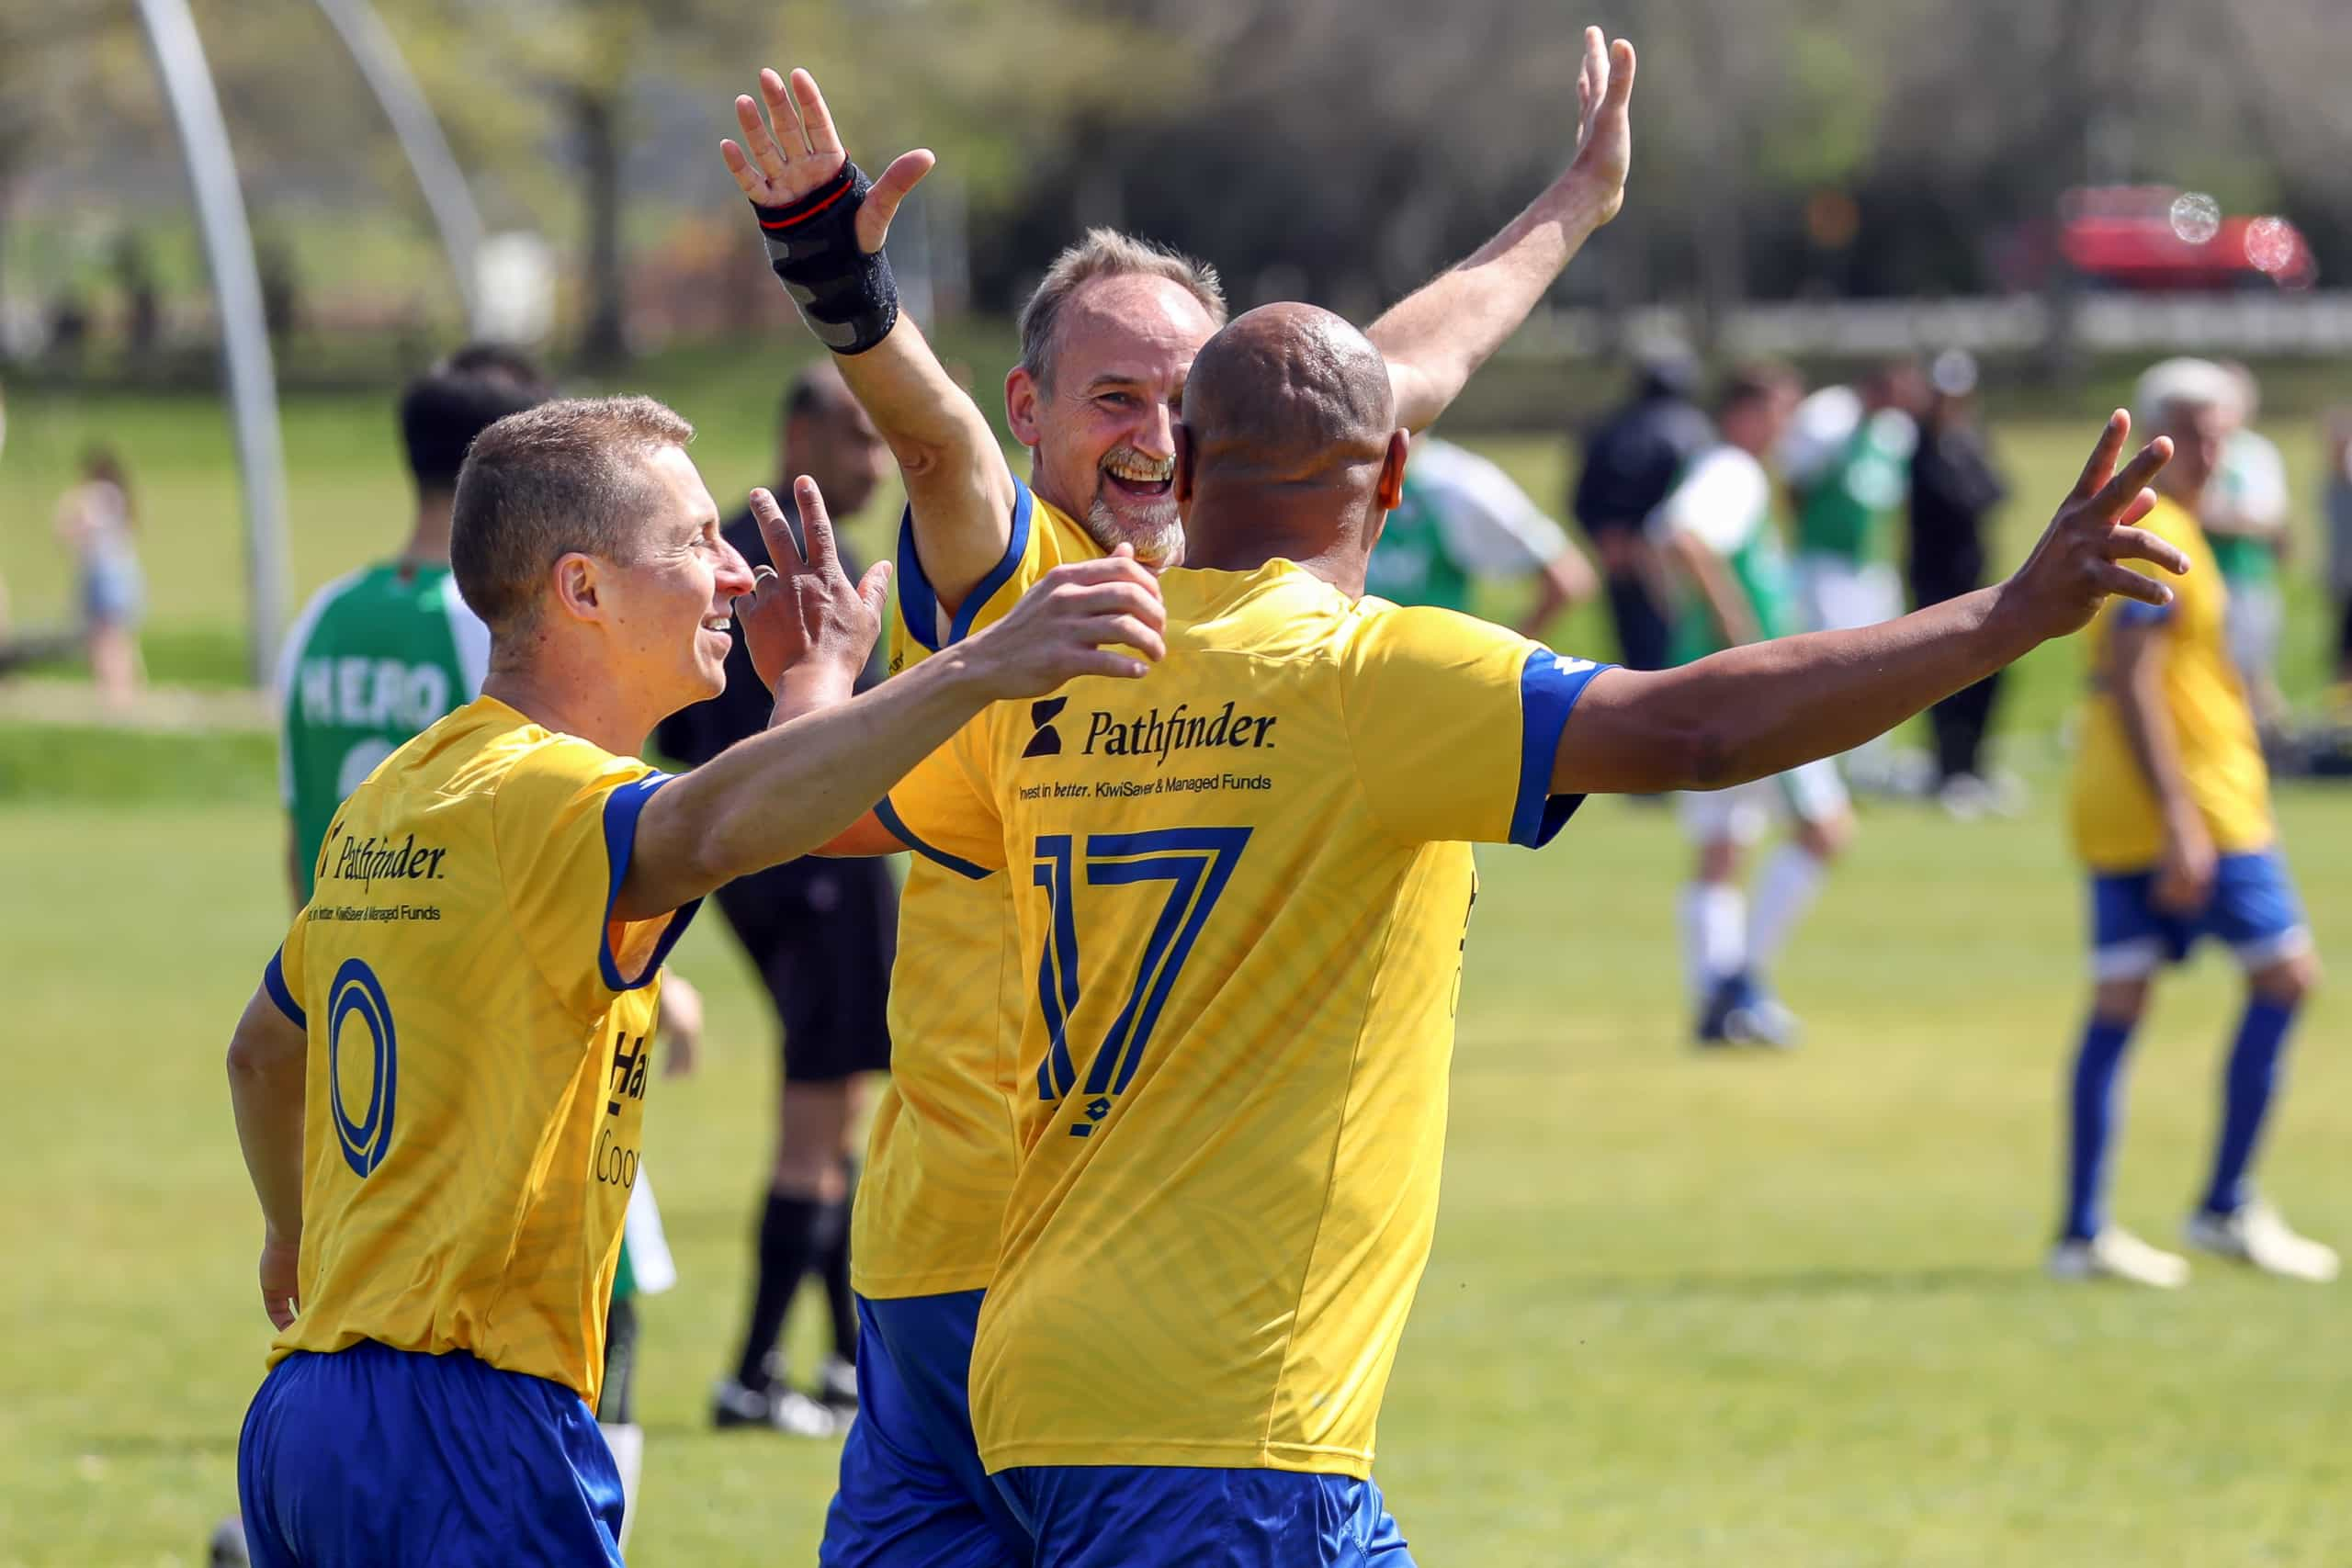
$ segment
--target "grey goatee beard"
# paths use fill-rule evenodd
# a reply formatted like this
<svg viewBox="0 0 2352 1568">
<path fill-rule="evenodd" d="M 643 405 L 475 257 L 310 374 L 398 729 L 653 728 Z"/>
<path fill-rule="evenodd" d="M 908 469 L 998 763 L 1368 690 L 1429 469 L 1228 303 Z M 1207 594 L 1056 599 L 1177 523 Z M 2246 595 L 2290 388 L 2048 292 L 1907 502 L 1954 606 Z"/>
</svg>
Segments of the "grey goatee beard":
<svg viewBox="0 0 2352 1568">
<path fill-rule="evenodd" d="M 1089 535 L 1107 555 L 1122 543 L 1133 546 L 1137 559 L 1147 566 L 1165 570 L 1182 566 L 1184 542 L 1180 513 L 1172 497 L 1135 510 L 1140 526 L 1118 516 L 1098 494 L 1084 521 Z"/>
</svg>

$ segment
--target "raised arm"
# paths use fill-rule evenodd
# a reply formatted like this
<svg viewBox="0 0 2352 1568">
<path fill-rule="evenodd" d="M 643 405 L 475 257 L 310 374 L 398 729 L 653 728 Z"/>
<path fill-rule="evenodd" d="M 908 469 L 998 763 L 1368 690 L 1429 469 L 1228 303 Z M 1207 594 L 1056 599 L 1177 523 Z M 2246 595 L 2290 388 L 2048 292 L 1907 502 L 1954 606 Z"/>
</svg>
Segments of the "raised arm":
<svg viewBox="0 0 2352 1568">
<path fill-rule="evenodd" d="M 1472 375 L 1515 332 L 1591 233 L 1612 219 L 1622 207 L 1631 152 L 1629 108 L 1635 65 L 1634 49 L 1623 39 L 1605 46 L 1600 28 L 1588 28 L 1578 85 L 1580 111 L 1577 152 L 1566 170 L 1487 244 L 1385 313 L 1366 334 L 1388 360 L 1397 422 L 1415 432 L 1430 424 L 1457 397 Z"/>
<path fill-rule="evenodd" d="M 754 593 L 737 604 L 755 665 L 776 694 L 778 722 L 656 792 L 642 811 L 628 874 L 615 904 L 615 919 L 641 920 L 670 911 L 743 874 L 811 852 L 856 822 L 898 780 L 991 701 L 1044 694 L 1081 673 L 1138 678 L 1163 652 L 1164 611 L 1156 579 L 1126 556 L 1056 569 L 998 624 L 865 694 L 850 694 L 880 629 L 888 568 L 878 564 L 855 584 L 843 574 L 820 493 L 805 476 L 795 490 L 808 552 L 803 558 L 772 495 L 755 490 L 752 502 L 775 569 L 760 570 Z"/>
<path fill-rule="evenodd" d="M 753 204 L 775 265 L 897 458 L 907 488 L 917 555 L 943 608 L 953 611 L 1001 559 L 1009 547 L 1013 480 L 995 435 L 972 397 L 947 374 L 913 322 L 899 311 L 882 246 L 896 210 L 936 161 L 927 149 L 902 153 L 867 188 L 849 161 L 822 96 L 808 72 L 795 69 L 789 80 L 763 69 L 759 86 L 767 109 L 747 95 L 734 103 L 744 141 L 722 141 L 721 154 L 737 184 Z M 879 339 L 869 344 L 812 314 L 832 303 L 863 311 Z"/>
<path fill-rule="evenodd" d="M 2079 480 L 2027 561 L 2003 583 L 1876 626 L 1778 639 L 1729 649 L 1676 670 L 1656 672 L 1609 671 L 1592 680 L 1570 715 L 1555 756 L 1551 784 L 1555 795 L 1715 788 L 1769 775 L 1848 750 L 2012 661 L 2045 640 L 2081 629 L 2110 593 L 2157 605 L 2171 600 L 2167 586 L 2120 563 L 2138 558 L 2177 575 L 2188 570 L 2186 556 L 2162 538 L 2132 525 L 2154 502 L 2145 484 L 2171 456 L 2171 442 L 2160 437 L 2115 472 L 2131 422 L 2120 411 L 2112 416 Z"/>
</svg>

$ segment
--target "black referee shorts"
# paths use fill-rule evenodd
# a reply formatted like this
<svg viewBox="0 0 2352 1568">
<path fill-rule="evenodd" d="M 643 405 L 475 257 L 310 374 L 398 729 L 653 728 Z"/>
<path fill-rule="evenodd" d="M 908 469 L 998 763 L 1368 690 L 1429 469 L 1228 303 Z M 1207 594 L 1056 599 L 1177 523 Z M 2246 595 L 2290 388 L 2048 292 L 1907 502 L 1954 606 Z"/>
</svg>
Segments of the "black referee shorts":
<svg viewBox="0 0 2352 1568">
<path fill-rule="evenodd" d="M 784 1078 L 788 1083 L 829 1083 L 888 1067 L 891 1054 L 887 1018 L 889 973 L 895 954 L 897 900 L 895 885 L 884 860 L 806 858 L 728 884 L 716 895 L 721 909 L 767 988 L 782 1025 Z"/>
</svg>

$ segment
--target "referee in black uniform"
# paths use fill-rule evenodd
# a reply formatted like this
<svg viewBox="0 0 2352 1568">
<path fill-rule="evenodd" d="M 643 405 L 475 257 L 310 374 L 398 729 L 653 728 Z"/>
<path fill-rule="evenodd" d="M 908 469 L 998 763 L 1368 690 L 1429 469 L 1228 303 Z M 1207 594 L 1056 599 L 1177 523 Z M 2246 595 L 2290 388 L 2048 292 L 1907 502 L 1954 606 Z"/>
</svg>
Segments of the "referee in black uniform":
<svg viewBox="0 0 2352 1568">
<path fill-rule="evenodd" d="M 767 1427 L 802 1436 L 829 1436 L 854 1411 L 856 1318 L 849 1284 L 848 1210 L 855 1176 L 851 1140 L 875 1074 L 888 1068 L 888 992 L 897 925 L 897 889 L 885 860 L 808 857 L 720 887 L 716 900 L 771 995 L 784 1034 L 778 1142 L 757 1232 L 756 1281 L 740 1358 L 713 1393 L 713 1421 L 719 1427 Z M 795 377 L 782 404 L 777 496 L 793 525 L 790 476 L 813 476 L 836 518 L 860 511 L 892 466 L 888 449 L 832 366 L 823 361 Z M 695 766 L 768 724 L 773 699 L 754 671 L 739 630 L 722 695 L 675 715 L 656 734 L 661 750 Z M 786 1384 L 777 1350 L 781 1329 L 802 1280 L 813 1272 L 825 1284 L 834 1348 L 806 1393 Z M 747 510 L 724 527 L 725 537 L 754 569 L 769 561 L 756 525 Z M 877 659 L 857 683 L 863 691 L 881 677 Z M 844 569 L 854 579 L 862 569 L 843 545 Z"/>
</svg>

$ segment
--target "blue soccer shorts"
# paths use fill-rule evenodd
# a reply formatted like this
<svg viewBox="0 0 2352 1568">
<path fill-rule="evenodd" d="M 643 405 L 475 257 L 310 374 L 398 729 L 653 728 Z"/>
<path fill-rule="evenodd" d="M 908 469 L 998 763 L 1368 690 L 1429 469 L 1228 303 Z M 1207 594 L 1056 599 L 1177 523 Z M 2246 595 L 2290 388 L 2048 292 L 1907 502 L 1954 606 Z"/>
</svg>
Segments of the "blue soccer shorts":
<svg viewBox="0 0 2352 1568">
<path fill-rule="evenodd" d="M 2100 981 L 2144 979 L 2164 964 L 2182 962 L 2200 940 L 2211 936 L 2228 946 L 2249 973 L 2307 951 L 2312 940 L 2299 896 L 2283 859 L 2275 849 L 2220 856 L 2206 906 L 2186 916 L 2158 908 L 2152 898 L 2156 869 L 2093 876 L 2091 904 L 2094 976 Z"/>
<path fill-rule="evenodd" d="M 495 1368 L 464 1352 L 428 1356 L 365 1341 L 333 1353 L 294 1352 L 269 1371 L 247 1414 L 239 1446 L 239 1491 L 250 1559 L 255 1568 L 354 1568 L 390 1563 L 433 1563 L 437 1568 L 603 1564 L 617 1568 L 624 1491 L 606 1441 L 580 1393 L 549 1381 Z"/>
<path fill-rule="evenodd" d="M 1035 1568 L 1415 1568 L 1408 1548 L 1374 1483 L 1351 1477 L 1258 1469 L 1104 1467 L 1016 1467 L 993 1478 L 1035 1540 Z"/>
<path fill-rule="evenodd" d="M 860 1329 L 857 1362 L 859 1410 L 842 1450 L 838 1490 L 829 1511 L 819 1558 L 822 1568 L 1028 1568 L 1034 1548 L 980 1464 L 970 1415 L 967 1388 L 972 1348 L 984 1292 L 974 1292 L 892 1299 L 857 1298 Z"/>
</svg>

